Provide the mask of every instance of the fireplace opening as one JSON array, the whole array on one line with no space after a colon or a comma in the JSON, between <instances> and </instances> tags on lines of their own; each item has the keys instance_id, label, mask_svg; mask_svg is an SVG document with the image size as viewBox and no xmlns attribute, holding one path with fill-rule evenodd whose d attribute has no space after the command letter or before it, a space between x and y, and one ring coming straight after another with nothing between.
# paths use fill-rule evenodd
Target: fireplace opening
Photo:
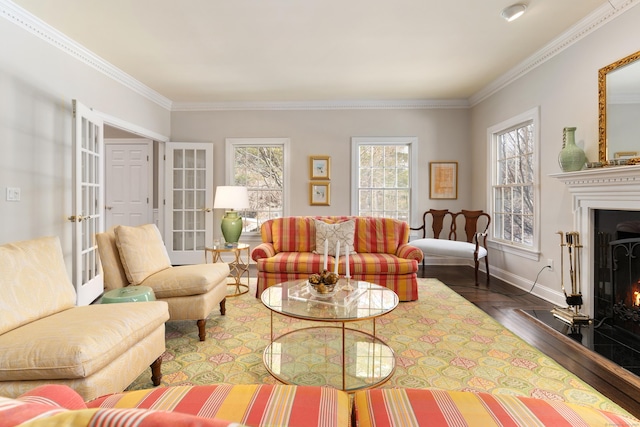
<instances>
[{"instance_id":1,"label":"fireplace opening","mask_svg":"<svg viewBox=\"0 0 640 427\"><path fill-rule=\"evenodd\" d=\"M614 361L624 367L624 363L636 366L632 371L640 376L640 212L620 210L594 210L593 288L594 304L594 327L600 335L615 337L616 342L620 342L621 349L612 348L608 352L619 352L624 361Z\"/></svg>"}]
</instances>

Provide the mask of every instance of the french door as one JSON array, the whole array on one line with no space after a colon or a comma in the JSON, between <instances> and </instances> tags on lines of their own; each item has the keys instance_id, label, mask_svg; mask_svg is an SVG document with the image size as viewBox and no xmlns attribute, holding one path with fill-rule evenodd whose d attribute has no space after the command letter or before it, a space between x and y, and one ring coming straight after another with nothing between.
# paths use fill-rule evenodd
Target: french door
<instances>
[{"instance_id":1,"label":"french door","mask_svg":"<svg viewBox=\"0 0 640 427\"><path fill-rule=\"evenodd\" d=\"M172 265L196 264L203 262L205 245L211 245L213 234L213 143L187 143L167 142L165 150L165 229L164 240Z\"/></svg>"},{"instance_id":2,"label":"french door","mask_svg":"<svg viewBox=\"0 0 640 427\"><path fill-rule=\"evenodd\" d=\"M103 156L103 120L99 115L77 101L73 99L73 127L72 134L73 144L72 179L73 183L72 202L72 214L68 219L73 223L73 267L72 278L77 294L77 305L88 305L100 296L104 290L99 258L95 241L95 234L104 230L104 204L103 183L104 179Z\"/></svg>"}]
</instances>

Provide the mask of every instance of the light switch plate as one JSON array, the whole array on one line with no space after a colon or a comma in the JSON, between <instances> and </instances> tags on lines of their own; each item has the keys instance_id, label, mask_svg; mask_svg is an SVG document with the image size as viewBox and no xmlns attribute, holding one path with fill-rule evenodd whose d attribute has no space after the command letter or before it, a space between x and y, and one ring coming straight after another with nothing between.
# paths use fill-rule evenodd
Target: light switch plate
<instances>
[{"instance_id":1,"label":"light switch plate","mask_svg":"<svg viewBox=\"0 0 640 427\"><path fill-rule=\"evenodd\" d=\"M6 200L9 201L20 201L21 192L19 187L7 187L6 192Z\"/></svg>"}]
</instances>

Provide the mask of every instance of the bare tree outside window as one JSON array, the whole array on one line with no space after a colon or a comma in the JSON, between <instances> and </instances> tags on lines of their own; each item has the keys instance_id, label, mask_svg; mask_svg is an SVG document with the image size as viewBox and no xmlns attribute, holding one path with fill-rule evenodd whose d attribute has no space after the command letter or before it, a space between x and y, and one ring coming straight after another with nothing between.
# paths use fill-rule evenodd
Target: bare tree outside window
<instances>
[{"instance_id":1,"label":"bare tree outside window","mask_svg":"<svg viewBox=\"0 0 640 427\"><path fill-rule=\"evenodd\" d=\"M365 141L357 145L357 215L393 218L409 222L411 209L411 144L406 142L394 142L390 140L386 142L369 144Z\"/></svg>"},{"instance_id":2,"label":"bare tree outside window","mask_svg":"<svg viewBox=\"0 0 640 427\"><path fill-rule=\"evenodd\" d=\"M244 186L248 188L250 210L243 212L244 224L243 232L259 232L261 224L270 219L284 216L284 193L285 189L284 168L285 148L283 144L260 144L258 140L253 143L231 143L232 153L231 165L232 169L232 185Z\"/></svg>"},{"instance_id":3,"label":"bare tree outside window","mask_svg":"<svg viewBox=\"0 0 640 427\"><path fill-rule=\"evenodd\" d=\"M495 151L495 173L492 191L493 196L494 238L515 244L527 246L534 246L534 177L534 126L531 121L497 134Z\"/></svg>"}]
</instances>

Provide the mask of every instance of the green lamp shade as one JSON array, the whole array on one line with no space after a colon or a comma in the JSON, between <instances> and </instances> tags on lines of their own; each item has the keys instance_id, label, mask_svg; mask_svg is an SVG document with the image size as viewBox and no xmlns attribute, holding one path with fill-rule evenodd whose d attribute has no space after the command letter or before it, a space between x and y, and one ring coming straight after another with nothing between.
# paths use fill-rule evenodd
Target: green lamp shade
<instances>
[{"instance_id":1,"label":"green lamp shade","mask_svg":"<svg viewBox=\"0 0 640 427\"><path fill-rule=\"evenodd\" d=\"M222 219L221 224L221 228L224 238L227 243L237 243L240 237L242 230L243 226L243 222L241 217L239 217L238 212L234 211L226 211L225 215Z\"/></svg>"}]
</instances>

